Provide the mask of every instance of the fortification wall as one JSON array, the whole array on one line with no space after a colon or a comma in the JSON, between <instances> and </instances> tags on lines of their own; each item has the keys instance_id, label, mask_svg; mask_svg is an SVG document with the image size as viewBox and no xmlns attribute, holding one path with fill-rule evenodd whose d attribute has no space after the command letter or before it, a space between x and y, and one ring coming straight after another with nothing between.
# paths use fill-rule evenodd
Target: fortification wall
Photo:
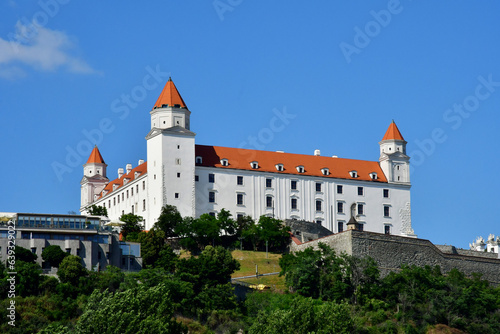
<instances>
[{"instance_id":1,"label":"fortification wall","mask_svg":"<svg viewBox=\"0 0 500 334\"><path fill-rule=\"evenodd\" d=\"M378 264L383 277L392 271L399 271L403 264L414 265L422 267L426 265L433 266L439 265L444 273L456 268L468 276L475 272L483 274L483 278L495 284L500 284L500 259L491 257L463 255L456 251L453 255L453 250L449 248L449 252L444 252L427 240L397 236L351 230L298 245L293 240L290 248L291 252L299 251L309 247L317 248L318 243L322 242L330 246L338 253L344 252L357 257L372 257Z\"/></svg>"}]
</instances>

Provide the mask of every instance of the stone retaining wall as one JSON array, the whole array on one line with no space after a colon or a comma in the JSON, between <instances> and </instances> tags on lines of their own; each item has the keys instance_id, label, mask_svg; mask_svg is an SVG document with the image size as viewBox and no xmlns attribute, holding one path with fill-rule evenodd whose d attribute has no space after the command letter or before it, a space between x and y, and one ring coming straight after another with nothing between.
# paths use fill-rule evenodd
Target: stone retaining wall
<instances>
[{"instance_id":1,"label":"stone retaining wall","mask_svg":"<svg viewBox=\"0 0 500 334\"><path fill-rule=\"evenodd\" d=\"M500 284L500 261L497 254L480 253L456 249L452 246L436 246L427 240L375 233L351 230L300 244L293 240L290 247L291 252L299 251L309 247L317 248L318 243L322 242L330 246L338 253L344 252L357 257L371 257L378 263L382 277L393 271L398 271L403 264L422 266L428 265L432 266L439 265L444 273L456 268L468 276L475 272L481 273L483 278L495 284Z\"/></svg>"}]
</instances>

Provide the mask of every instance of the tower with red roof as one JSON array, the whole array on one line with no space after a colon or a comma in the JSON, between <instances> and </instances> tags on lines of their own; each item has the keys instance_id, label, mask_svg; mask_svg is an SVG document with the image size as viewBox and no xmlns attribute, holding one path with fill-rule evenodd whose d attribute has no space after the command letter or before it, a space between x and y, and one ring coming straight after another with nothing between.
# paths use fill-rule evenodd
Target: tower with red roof
<instances>
[{"instance_id":1,"label":"tower with red roof","mask_svg":"<svg viewBox=\"0 0 500 334\"><path fill-rule=\"evenodd\" d=\"M98 148L95 146L92 151L87 161L84 165L84 175L81 181L81 207L85 206L95 201L96 200L96 196L100 194L105 187L109 180L106 175L106 165Z\"/></svg>"}]
</instances>

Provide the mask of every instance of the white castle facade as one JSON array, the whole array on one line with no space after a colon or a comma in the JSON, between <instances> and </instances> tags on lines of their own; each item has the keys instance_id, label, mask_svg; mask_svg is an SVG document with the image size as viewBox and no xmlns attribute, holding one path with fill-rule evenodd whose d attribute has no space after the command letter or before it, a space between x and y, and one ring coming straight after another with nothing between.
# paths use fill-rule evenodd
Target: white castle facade
<instances>
[{"instance_id":1,"label":"white castle facade","mask_svg":"<svg viewBox=\"0 0 500 334\"><path fill-rule=\"evenodd\" d=\"M139 160L137 167L127 164L125 169L120 168L116 179L110 181L107 176L106 164L96 146L84 167L84 176L81 182L81 213L86 215L91 205L105 206L110 219L117 220L122 214L133 213L144 217L146 229L150 229L160 215L162 207L167 204L176 206L182 216L198 217L205 212L214 215L224 209L229 210L234 217L247 216L257 219L263 214L280 219L299 219L318 223L335 233L344 231L351 216L359 222L359 229L375 232L415 237L411 224L409 158L406 154L406 142L393 121L380 142L380 161L367 161L321 156L318 150L312 155L307 155L200 145L195 144L195 133L190 130L190 112L173 82L169 79L150 114L152 128L146 137L147 147L147 161Z\"/></svg>"}]
</instances>

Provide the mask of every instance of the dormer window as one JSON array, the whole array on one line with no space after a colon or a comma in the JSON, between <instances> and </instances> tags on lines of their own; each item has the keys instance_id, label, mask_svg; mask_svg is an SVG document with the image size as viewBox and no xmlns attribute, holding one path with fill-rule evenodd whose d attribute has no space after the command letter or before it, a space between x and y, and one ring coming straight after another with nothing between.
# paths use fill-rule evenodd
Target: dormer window
<instances>
[{"instance_id":1,"label":"dormer window","mask_svg":"<svg viewBox=\"0 0 500 334\"><path fill-rule=\"evenodd\" d=\"M124 178L123 183L124 185L128 183L130 179L126 178Z\"/></svg>"},{"instance_id":2,"label":"dormer window","mask_svg":"<svg viewBox=\"0 0 500 334\"><path fill-rule=\"evenodd\" d=\"M370 178L373 180L377 180L377 173L373 172L369 174Z\"/></svg>"},{"instance_id":3,"label":"dormer window","mask_svg":"<svg viewBox=\"0 0 500 334\"><path fill-rule=\"evenodd\" d=\"M117 189L119 185L117 184L113 184L113 190L116 190Z\"/></svg>"},{"instance_id":4,"label":"dormer window","mask_svg":"<svg viewBox=\"0 0 500 334\"><path fill-rule=\"evenodd\" d=\"M202 157L200 156L196 156L195 161L196 164L202 164Z\"/></svg>"},{"instance_id":5,"label":"dormer window","mask_svg":"<svg viewBox=\"0 0 500 334\"><path fill-rule=\"evenodd\" d=\"M254 161L250 163L252 169L258 169L259 167L259 165L257 161Z\"/></svg>"},{"instance_id":6,"label":"dormer window","mask_svg":"<svg viewBox=\"0 0 500 334\"><path fill-rule=\"evenodd\" d=\"M136 178L142 173L138 172L135 172L134 174L134 178Z\"/></svg>"},{"instance_id":7,"label":"dormer window","mask_svg":"<svg viewBox=\"0 0 500 334\"><path fill-rule=\"evenodd\" d=\"M358 176L358 175L357 171L353 170L354 171L350 171L349 173L352 178L357 178Z\"/></svg>"},{"instance_id":8,"label":"dormer window","mask_svg":"<svg viewBox=\"0 0 500 334\"><path fill-rule=\"evenodd\" d=\"M284 165L282 164L276 164L275 166L277 171L281 172L284 171Z\"/></svg>"},{"instance_id":9,"label":"dormer window","mask_svg":"<svg viewBox=\"0 0 500 334\"><path fill-rule=\"evenodd\" d=\"M305 169L304 170L304 166L300 165L302 166L297 166L296 168L298 172L299 173L304 173Z\"/></svg>"},{"instance_id":10,"label":"dormer window","mask_svg":"<svg viewBox=\"0 0 500 334\"><path fill-rule=\"evenodd\" d=\"M322 174L326 176L330 175L330 173L329 168L322 168L321 170Z\"/></svg>"},{"instance_id":11,"label":"dormer window","mask_svg":"<svg viewBox=\"0 0 500 334\"><path fill-rule=\"evenodd\" d=\"M229 164L228 159L221 159L220 161L222 166L229 166Z\"/></svg>"}]
</instances>

